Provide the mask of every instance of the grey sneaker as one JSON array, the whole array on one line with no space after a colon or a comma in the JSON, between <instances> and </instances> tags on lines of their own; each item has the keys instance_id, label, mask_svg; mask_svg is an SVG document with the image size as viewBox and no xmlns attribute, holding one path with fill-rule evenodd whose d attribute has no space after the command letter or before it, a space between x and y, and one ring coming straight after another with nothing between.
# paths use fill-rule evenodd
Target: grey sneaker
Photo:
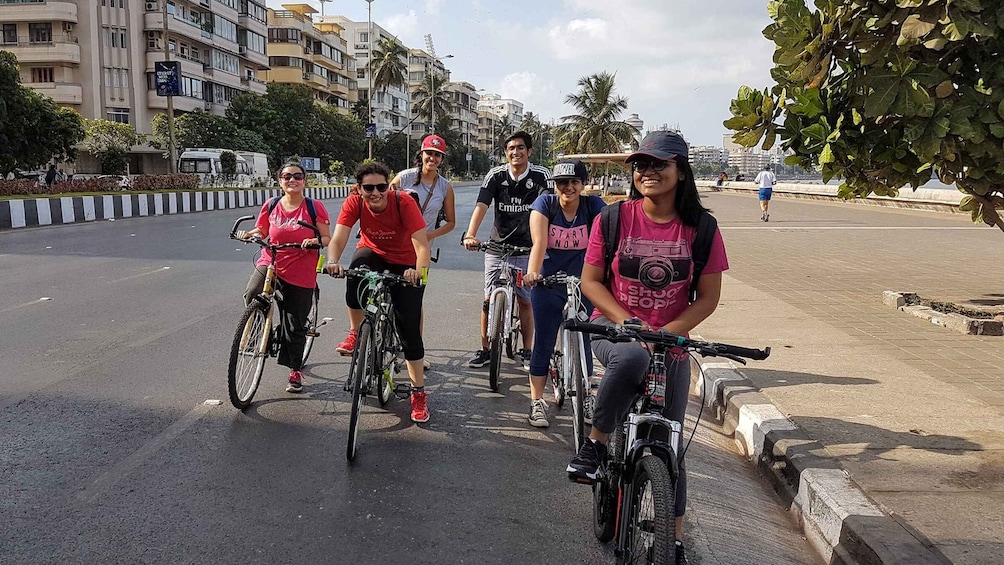
<instances>
[{"instance_id":1,"label":"grey sneaker","mask_svg":"<svg viewBox=\"0 0 1004 565\"><path fill-rule=\"evenodd\" d=\"M546 417L547 411L547 403L542 399L538 399L531 402L531 408L528 420L531 426L539 428L545 428L549 426L549 423Z\"/></svg>"},{"instance_id":2,"label":"grey sneaker","mask_svg":"<svg viewBox=\"0 0 1004 565\"><path fill-rule=\"evenodd\" d=\"M485 366L489 362L491 357L490 352L486 349L479 349L474 355L468 363L468 366L474 368L480 368Z\"/></svg>"},{"instance_id":3,"label":"grey sneaker","mask_svg":"<svg viewBox=\"0 0 1004 565\"><path fill-rule=\"evenodd\" d=\"M516 356L516 362L523 367L524 370L529 370L530 366L530 362L532 351L528 349L522 349Z\"/></svg>"},{"instance_id":4,"label":"grey sneaker","mask_svg":"<svg viewBox=\"0 0 1004 565\"><path fill-rule=\"evenodd\" d=\"M583 400L583 419L586 424L592 425L592 421L595 405L596 396L595 395L595 389L590 389Z\"/></svg>"}]
</instances>

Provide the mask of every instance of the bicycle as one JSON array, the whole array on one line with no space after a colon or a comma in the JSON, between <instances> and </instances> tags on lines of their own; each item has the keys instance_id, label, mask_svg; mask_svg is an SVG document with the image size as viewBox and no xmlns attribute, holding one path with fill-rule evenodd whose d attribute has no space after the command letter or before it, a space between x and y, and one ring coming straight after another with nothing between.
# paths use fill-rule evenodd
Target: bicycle
<instances>
[{"instance_id":1,"label":"bicycle","mask_svg":"<svg viewBox=\"0 0 1004 565\"><path fill-rule=\"evenodd\" d=\"M404 364L403 347L398 336L390 291L392 286L412 284L402 276L387 272L377 272L364 267L344 270L344 276L360 278L359 292L364 317L357 330L357 340L350 364L350 370L345 389L352 391L352 401L349 424L346 458L351 462L355 459L358 443L359 421L364 400L375 388L380 407L386 406L393 394L405 399L410 393L410 383L395 384L394 376L400 373Z\"/></svg>"},{"instance_id":2,"label":"bicycle","mask_svg":"<svg viewBox=\"0 0 1004 565\"><path fill-rule=\"evenodd\" d=\"M494 283L494 287L489 294L488 327L488 337L490 349L489 376L490 389L494 392L498 392L503 345L509 358L515 360L517 354L522 348L522 342L519 312L514 295L516 287L522 286L522 271L507 264L513 255L521 255L530 253L530 248L489 241L480 243L478 250L483 252L492 251L497 252L504 265L499 280Z\"/></svg>"},{"instance_id":3,"label":"bicycle","mask_svg":"<svg viewBox=\"0 0 1004 565\"><path fill-rule=\"evenodd\" d=\"M674 560L675 518L674 514L676 486L679 472L677 462L685 454L693 433L681 453L682 423L665 418L661 412L666 403L667 351L679 348L691 354L724 357L745 365L745 359L762 360L770 356L770 347L760 350L719 343L699 341L661 331L641 331L641 321L633 320L623 326L613 327L576 321L564 323L569 330L597 335L614 342L640 341L651 348L652 354L643 392L639 392L622 426L618 426L611 435L607 455L600 478L593 482L593 526L595 538L604 543L616 538L615 554L618 564L635 563L665 564Z\"/></svg>"},{"instance_id":4,"label":"bicycle","mask_svg":"<svg viewBox=\"0 0 1004 565\"><path fill-rule=\"evenodd\" d=\"M271 260L267 268L262 291L251 300L238 323L231 350L228 369L228 389L231 402L234 407L243 410L249 406L260 382L266 358L277 355L281 341L281 324L274 324L273 320L282 296L276 285L275 261L279 251L285 249L302 248L300 242L274 245L257 235L249 239L237 239L236 234L241 223L256 219L250 215L237 218L229 235L230 239L256 244L270 251ZM300 220L299 225L312 229L320 240L320 234L316 227ZM316 322L316 299L319 295L315 289L315 310L314 319ZM306 247L313 249L321 249L319 244ZM310 351L304 350L304 360Z\"/></svg>"},{"instance_id":5,"label":"bicycle","mask_svg":"<svg viewBox=\"0 0 1004 565\"><path fill-rule=\"evenodd\" d=\"M581 332L575 332L563 326L559 332L548 370L548 375L551 382L557 408L563 407L566 397L572 397L573 435L573 447L577 454L585 438L584 404L590 388L587 379L589 373L586 355L585 341ZM565 322L582 321L588 320L588 313L584 311L580 278L561 272L540 279L539 285L551 288L565 286L568 297L562 315Z\"/></svg>"}]
</instances>

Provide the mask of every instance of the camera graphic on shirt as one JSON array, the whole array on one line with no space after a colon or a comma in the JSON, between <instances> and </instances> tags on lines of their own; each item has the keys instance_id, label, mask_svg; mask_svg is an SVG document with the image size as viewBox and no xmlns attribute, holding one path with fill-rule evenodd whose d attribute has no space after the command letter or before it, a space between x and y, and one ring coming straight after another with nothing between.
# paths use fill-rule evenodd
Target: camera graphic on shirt
<instances>
[{"instance_id":1,"label":"camera graphic on shirt","mask_svg":"<svg viewBox=\"0 0 1004 565\"><path fill-rule=\"evenodd\" d=\"M685 245L679 243L650 241L627 238L622 244L619 255L618 270L622 277L639 280L646 288L660 290L689 276L690 259Z\"/></svg>"}]
</instances>

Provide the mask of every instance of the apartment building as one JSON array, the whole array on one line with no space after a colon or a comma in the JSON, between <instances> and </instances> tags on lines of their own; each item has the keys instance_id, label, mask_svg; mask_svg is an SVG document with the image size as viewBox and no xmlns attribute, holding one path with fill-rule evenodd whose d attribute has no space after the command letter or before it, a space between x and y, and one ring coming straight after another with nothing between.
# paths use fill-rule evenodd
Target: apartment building
<instances>
[{"instance_id":1,"label":"apartment building","mask_svg":"<svg viewBox=\"0 0 1004 565\"><path fill-rule=\"evenodd\" d=\"M350 113L352 104L357 100L356 78L349 73L355 71L354 58L347 53L347 42L342 38L343 27L334 21L314 22L311 16L318 12L308 4L284 4L282 10L267 9L268 37L267 51L270 70L264 72L265 81L289 84L302 84L311 87L318 101L335 106L345 114Z\"/></svg>"},{"instance_id":2,"label":"apartment building","mask_svg":"<svg viewBox=\"0 0 1004 565\"><path fill-rule=\"evenodd\" d=\"M467 146L473 147L478 145L479 119L477 108L480 97L475 86L467 82L450 82L447 87L447 91L451 93L453 104L451 115L451 128L460 134L462 143Z\"/></svg>"},{"instance_id":3,"label":"apartment building","mask_svg":"<svg viewBox=\"0 0 1004 565\"><path fill-rule=\"evenodd\" d=\"M233 96L240 92L265 93L265 84L257 75L267 67L266 44L266 7L256 0L165 0L134 1L118 0L1 0L0 9L1 49L12 51L19 61L22 83L56 100L58 104L73 108L89 119L101 118L131 124L141 133L152 133L151 120L155 114L166 112L167 99L156 95L153 63L165 60L165 40L172 60L180 60L182 95L173 99L176 114L198 110L223 113ZM170 169L159 150L137 145L130 154L130 173L162 173ZM76 172L97 172L95 161L84 154L76 164Z\"/></svg>"},{"instance_id":4,"label":"apartment building","mask_svg":"<svg viewBox=\"0 0 1004 565\"><path fill-rule=\"evenodd\" d=\"M477 109L491 112L500 118L503 122L507 121L514 126L518 126L522 122L523 118L524 107L523 103L516 100L502 97L498 94L492 93L487 93L481 96L477 104Z\"/></svg>"},{"instance_id":5,"label":"apartment building","mask_svg":"<svg viewBox=\"0 0 1004 565\"><path fill-rule=\"evenodd\" d=\"M689 161L691 164L708 163L723 163L727 162L728 158L723 148L709 145L691 145L689 153Z\"/></svg>"},{"instance_id":6,"label":"apartment building","mask_svg":"<svg viewBox=\"0 0 1004 565\"><path fill-rule=\"evenodd\" d=\"M435 77L436 83L445 86L450 82L450 70L446 67L441 59L434 57L423 49L409 49L408 64L408 86L412 102L411 117L412 123L410 132L413 139L419 139L432 132L428 116L419 116L415 104L418 100L417 90L421 85L429 80L430 75Z\"/></svg>"},{"instance_id":7,"label":"apartment building","mask_svg":"<svg viewBox=\"0 0 1004 565\"><path fill-rule=\"evenodd\" d=\"M378 49L380 39L396 39L394 35L373 21L371 38L369 22L355 22L341 15L321 17L318 21L324 23L336 23L344 30L344 36L348 43L349 53L355 60L355 79L357 83L359 100L370 100L369 54L371 39L373 49ZM397 133L405 128L411 119L410 96L407 81L409 77L405 76L405 84L401 86L394 86L383 89L374 88L372 99L373 122L376 126L377 135L382 137ZM407 68L407 56L403 56L401 62Z\"/></svg>"}]
</instances>

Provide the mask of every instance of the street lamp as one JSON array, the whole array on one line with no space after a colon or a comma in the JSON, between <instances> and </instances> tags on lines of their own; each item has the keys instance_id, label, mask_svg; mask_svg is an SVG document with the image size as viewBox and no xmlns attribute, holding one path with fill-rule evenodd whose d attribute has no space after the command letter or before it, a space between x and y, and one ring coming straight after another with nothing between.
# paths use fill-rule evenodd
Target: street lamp
<instances>
[{"instance_id":1,"label":"street lamp","mask_svg":"<svg viewBox=\"0 0 1004 565\"><path fill-rule=\"evenodd\" d=\"M368 83L368 102L367 129L368 125L373 118L373 110L372 106L373 94L373 76L372 53L373 34L372 25L372 2L375 0L365 0L368 5L368 33L367 37L368 55L368 67L367 71ZM373 158L373 135L368 131L368 154L369 160Z\"/></svg>"},{"instance_id":2,"label":"street lamp","mask_svg":"<svg viewBox=\"0 0 1004 565\"><path fill-rule=\"evenodd\" d=\"M433 62L431 74L431 89L430 93L432 109L431 107L430 132L431 134L435 134L435 120L436 116L435 114L436 106L435 93L436 95L435 86L435 78L436 66ZM441 63L441 59L448 59L454 57L451 53L440 58L432 55L433 59Z\"/></svg>"}]
</instances>

